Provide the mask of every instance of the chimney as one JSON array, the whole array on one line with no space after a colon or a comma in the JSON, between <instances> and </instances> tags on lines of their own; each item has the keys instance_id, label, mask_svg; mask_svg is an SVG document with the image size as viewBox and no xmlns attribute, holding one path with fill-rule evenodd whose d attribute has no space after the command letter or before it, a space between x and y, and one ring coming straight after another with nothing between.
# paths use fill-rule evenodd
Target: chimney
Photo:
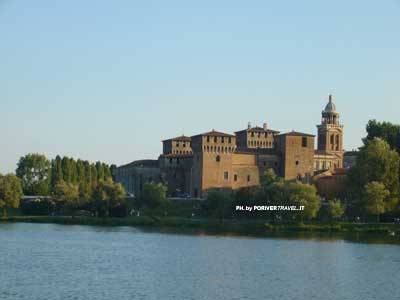
<instances>
[{"instance_id":1,"label":"chimney","mask_svg":"<svg viewBox=\"0 0 400 300\"><path fill-rule=\"evenodd\" d=\"M251 129L251 122L248 122L248 124L247 128L250 129Z\"/></svg>"},{"instance_id":2,"label":"chimney","mask_svg":"<svg viewBox=\"0 0 400 300\"><path fill-rule=\"evenodd\" d=\"M265 132L268 128L267 123L263 123L263 128Z\"/></svg>"}]
</instances>

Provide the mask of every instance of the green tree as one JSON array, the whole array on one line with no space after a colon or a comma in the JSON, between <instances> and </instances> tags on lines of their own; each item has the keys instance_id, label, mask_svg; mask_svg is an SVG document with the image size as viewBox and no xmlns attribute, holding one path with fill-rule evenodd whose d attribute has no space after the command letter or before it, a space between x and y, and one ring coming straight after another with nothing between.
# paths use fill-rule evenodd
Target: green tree
<instances>
[{"instance_id":1,"label":"green tree","mask_svg":"<svg viewBox=\"0 0 400 300\"><path fill-rule=\"evenodd\" d=\"M97 186L97 182L98 182L97 178L98 174L97 176L97 170L95 165L94 164L90 164L91 183L91 184L93 188Z\"/></svg>"},{"instance_id":2,"label":"green tree","mask_svg":"<svg viewBox=\"0 0 400 300\"><path fill-rule=\"evenodd\" d=\"M57 182L61 181L63 180L62 165L61 158L58 154L54 160L52 160L52 164L51 177L52 175L51 184L51 188L53 188Z\"/></svg>"},{"instance_id":3,"label":"green tree","mask_svg":"<svg viewBox=\"0 0 400 300\"><path fill-rule=\"evenodd\" d=\"M332 220L336 220L341 218L343 215L345 211L345 205L343 205L339 199L332 199L334 200L329 200L328 205L328 213Z\"/></svg>"},{"instance_id":4,"label":"green tree","mask_svg":"<svg viewBox=\"0 0 400 300\"><path fill-rule=\"evenodd\" d=\"M382 183L389 192L392 199L398 199L400 185L399 180L400 160L399 155L396 151L391 149L388 143L378 137L366 143L368 144L360 150L357 156L356 164L350 171L348 176L352 199L361 204L362 200L362 197L366 184L374 181Z\"/></svg>"},{"instance_id":5,"label":"green tree","mask_svg":"<svg viewBox=\"0 0 400 300\"><path fill-rule=\"evenodd\" d=\"M71 175L70 182L74 183L74 184L78 183L78 176L77 165L76 161L72 158L68 159L70 160L69 164Z\"/></svg>"},{"instance_id":6,"label":"green tree","mask_svg":"<svg viewBox=\"0 0 400 300\"><path fill-rule=\"evenodd\" d=\"M68 183L70 183L72 178L72 172L70 164L70 160L68 157L64 156L61 161L62 165L63 180Z\"/></svg>"},{"instance_id":7,"label":"green tree","mask_svg":"<svg viewBox=\"0 0 400 300\"><path fill-rule=\"evenodd\" d=\"M98 161L97 161L95 165L97 172L97 180L100 181L105 180L104 171L104 167L102 163Z\"/></svg>"},{"instance_id":8,"label":"green tree","mask_svg":"<svg viewBox=\"0 0 400 300\"><path fill-rule=\"evenodd\" d=\"M76 206L78 202L79 194L79 190L77 185L63 181L61 181L56 184L54 188L53 195L54 199L62 204L67 204L70 206Z\"/></svg>"},{"instance_id":9,"label":"green tree","mask_svg":"<svg viewBox=\"0 0 400 300\"><path fill-rule=\"evenodd\" d=\"M396 124L393 124L389 122L378 122L375 120L370 120L366 126L367 136L363 140L365 145L376 138L380 138L387 142L391 148L400 152L400 125Z\"/></svg>"},{"instance_id":10,"label":"green tree","mask_svg":"<svg viewBox=\"0 0 400 300\"><path fill-rule=\"evenodd\" d=\"M140 205L154 210L155 209L164 209L168 207L169 205L169 201L166 196L167 194L167 187L164 185L160 183L145 183L143 187L143 190L140 196L139 201Z\"/></svg>"},{"instance_id":11,"label":"green tree","mask_svg":"<svg viewBox=\"0 0 400 300\"><path fill-rule=\"evenodd\" d=\"M115 181L115 179L117 167L115 164L112 164L110 167L110 173L112 177L112 180Z\"/></svg>"},{"instance_id":12,"label":"green tree","mask_svg":"<svg viewBox=\"0 0 400 300\"><path fill-rule=\"evenodd\" d=\"M305 207L303 211L300 211L300 216L302 220L304 216L309 219L315 218L321 206L321 202L320 198L317 194L317 190L316 190L315 186L298 182L292 182L287 184L285 188L287 197L291 205L301 206Z\"/></svg>"},{"instance_id":13,"label":"green tree","mask_svg":"<svg viewBox=\"0 0 400 300\"><path fill-rule=\"evenodd\" d=\"M39 154L28 154L20 158L16 172L16 175L20 178L22 182L23 192L27 195L48 195L49 193L51 169L51 164L49 160L43 155Z\"/></svg>"},{"instance_id":14,"label":"green tree","mask_svg":"<svg viewBox=\"0 0 400 300\"><path fill-rule=\"evenodd\" d=\"M220 219L231 216L233 211L233 199L231 194L229 191L221 189L211 189L207 191L207 197L205 201L204 205L210 216L216 217Z\"/></svg>"},{"instance_id":15,"label":"green tree","mask_svg":"<svg viewBox=\"0 0 400 300\"><path fill-rule=\"evenodd\" d=\"M21 182L19 178L12 174L9 174L4 176L0 174L0 208L3 209L3 217L7 218L7 208L19 208L20 200L23 195Z\"/></svg>"},{"instance_id":16,"label":"green tree","mask_svg":"<svg viewBox=\"0 0 400 300\"><path fill-rule=\"evenodd\" d=\"M390 193L383 183L374 181L365 185L364 200L365 208L367 213L373 215L377 216L377 220L379 223L380 215L385 212L385 200L389 197Z\"/></svg>"},{"instance_id":17,"label":"green tree","mask_svg":"<svg viewBox=\"0 0 400 300\"><path fill-rule=\"evenodd\" d=\"M110 180L105 181L99 181L96 187L93 192L93 198L95 206L95 209L98 215L104 216L108 216L110 213L110 209L122 205L125 201L125 197L126 193L123 187L120 183L115 183Z\"/></svg>"}]
</instances>

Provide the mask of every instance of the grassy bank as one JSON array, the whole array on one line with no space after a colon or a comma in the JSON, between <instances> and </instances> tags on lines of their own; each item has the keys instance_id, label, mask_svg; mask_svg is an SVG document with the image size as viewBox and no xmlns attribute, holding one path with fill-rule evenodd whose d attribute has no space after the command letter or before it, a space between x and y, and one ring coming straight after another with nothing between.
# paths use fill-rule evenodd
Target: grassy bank
<instances>
[{"instance_id":1,"label":"grassy bank","mask_svg":"<svg viewBox=\"0 0 400 300\"><path fill-rule=\"evenodd\" d=\"M147 216L123 218L106 218L84 217L56 216L13 216L6 219L0 219L3 222L19 222L42 223L50 223L70 225L116 226L138 226L158 228L170 228L180 230L186 230L195 232L214 233L218 234L221 233L258 236L270 236L275 234L296 233L357 233L391 235L400 236L400 224L394 224L383 223L377 224L368 223L364 224L354 223L282 223L274 224L261 220L222 220L203 218L204 219L192 218L156 217Z\"/></svg>"}]
</instances>

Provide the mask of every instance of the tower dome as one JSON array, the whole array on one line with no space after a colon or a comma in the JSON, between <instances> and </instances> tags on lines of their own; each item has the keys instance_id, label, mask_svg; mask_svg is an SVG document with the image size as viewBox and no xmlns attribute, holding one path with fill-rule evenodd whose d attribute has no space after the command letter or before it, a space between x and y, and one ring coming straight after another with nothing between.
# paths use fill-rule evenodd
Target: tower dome
<instances>
[{"instance_id":1,"label":"tower dome","mask_svg":"<svg viewBox=\"0 0 400 300\"><path fill-rule=\"evenodd\" d=\"M325 113L335 113L336 111L336 107L332 100L332 95L329 95L329 101L324 110Z\"/></svg>"}]
</instances>

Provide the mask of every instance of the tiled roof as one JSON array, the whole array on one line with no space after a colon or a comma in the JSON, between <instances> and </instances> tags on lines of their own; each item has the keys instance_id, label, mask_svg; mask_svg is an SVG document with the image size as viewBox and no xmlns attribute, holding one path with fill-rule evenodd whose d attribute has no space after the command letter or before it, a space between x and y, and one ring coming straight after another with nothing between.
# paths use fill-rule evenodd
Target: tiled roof
<instances>
[{"instance_id":1,"label":"tiled roof","mask_svg":"<svg viewBox=\"0 0 400 300\"><path fill-rule=\"evenodd\" d=\"M212 131L196 135L194 136L216 136L231 137L235 137L235 135L228 134L226 133L220 132L213 130Z\"/></svg>"},{"instance_id":2,"label":"tiled roof","mask_svg":"<svg viewBox=\"0 0 400 300\"><path fill-rule=\"evenodd\" d=\"M292 132L289 132L281 134L279 135L282 136L286 135L289 136L304 136L315 137L315 135L294 131L290 131Z\"/></svg>"},{"instance_id":3,"label":"tiled roof","mask_svg":"<svg viewBox=\"0 0 400 300\"><path fill-rule=\"evenodd\" d=\"M151 168L158 167L158 160L153 160L147 159L149 160L142 160L134 161L130 163L120 166L117 168L132 167L149 167Z\"/></svg>"},{"instance_id":4,"label":"tiled roof","mask_svg":"<svg viewBox=\"0 0 400 300\"><path fill-rule=\"evenodd\" d=\"M255 127L244 129L236 132L234 133L247 132L264 132L279 133L279 131L273 130L268 128L266 129L265 129L261 127L257 126Z\"/></svg>"},{"instance_id":5,"label":"tiled roof","mask_svg":"<svg viewBox=\"0 0 400 300\"><path fill-rule=\"evenodd\" d=\"M163 142L172 140L173 141L185 141L189 142L191 141L191 137L190 137L183 135L181 136L169 139L163 140Z\"/></svg>"}]
</instances>

